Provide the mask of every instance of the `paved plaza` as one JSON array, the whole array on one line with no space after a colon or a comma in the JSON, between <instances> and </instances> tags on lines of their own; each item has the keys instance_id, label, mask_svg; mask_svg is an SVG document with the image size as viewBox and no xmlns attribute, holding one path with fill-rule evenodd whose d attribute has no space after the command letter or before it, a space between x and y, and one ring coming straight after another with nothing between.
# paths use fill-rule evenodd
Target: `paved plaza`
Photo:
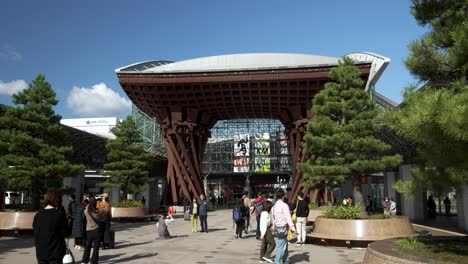
<instances>
[{"instance_id":1,"label":"paved plaza","mask_svg":"<svg viewBox=\"0 0 468 264\"><path fill-rule=\"evenodd\" d=\"M178 217L170 227L170 233L176 238L169 240L156 240L156 222L122 223L114 223L113 227L116 231L116 249L100 250L100 263L156 263L160 264L173 263L259 263L258 258L260 242L255 239L255 233L249 233L244 240L235 239L231 216L231 210L218 210L209 213L208 217L209 233L191 233L190 222ZM291 244L289 248L291 263L341 263L345 264L361 263L365 253L365 249L354 249L327 247L307 244L301 247ZM0 237L0 263L35 263L35 251L31 235L21 237ZM80 263L83 251L79 251L73 248L73 252L78 263ZM254 228L256 223L251 223Z\"/></svg>"}]
</instances>

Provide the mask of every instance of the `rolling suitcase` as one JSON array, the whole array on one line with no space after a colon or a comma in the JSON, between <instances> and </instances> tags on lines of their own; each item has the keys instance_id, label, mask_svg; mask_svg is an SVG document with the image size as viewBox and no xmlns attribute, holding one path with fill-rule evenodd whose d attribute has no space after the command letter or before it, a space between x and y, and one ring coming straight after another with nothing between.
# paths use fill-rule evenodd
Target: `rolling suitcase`
<instances>
[{"instance_id":1,"label":"rolling suitcase","mask_svg":"<svg viewBox=\"0 0 468 264\"><path fill-rule=\"evenodd\" d=\"M190 216L189 209L190 208L186 207L184 213L184 219L185 221L189 221L190 220Z\"/></svg>"}]
</instances>

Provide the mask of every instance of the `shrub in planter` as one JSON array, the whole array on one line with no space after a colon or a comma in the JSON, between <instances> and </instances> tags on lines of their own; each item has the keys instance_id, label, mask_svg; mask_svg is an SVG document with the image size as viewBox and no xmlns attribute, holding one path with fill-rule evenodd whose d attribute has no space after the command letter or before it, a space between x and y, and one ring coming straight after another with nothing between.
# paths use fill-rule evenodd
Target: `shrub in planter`
<instances>
[{"instance_id":1,"label":"shrub in planter","mask_svg":"<svg viewBox=\"0 0 468 264\"><path fill-rule=\"evenodd\" d=\"M335 206L331 207L326 207L323 213L324 217L328 218L341 219L359 219L361 215L361 208L358 206Z\"/></svg>"},{"instance_id":2,"label":"shrub in planter","mask_svg":"<svg viewBox=\"0 0 468 264\"><path fill-rule=\"evenodd\" d=\"M112 203L112 206L117 208L118 207L124 207L122 208L131 207L144 207L143 203L141 201L133 200L123 200L125 201L115 202L117 203Z\"/></svg>"},{"instance_id":3,"label":"shrub in planter","mask_svg":"<svg viewBox=\"0 0 468 264\"><path fill-rule=\"evenodd\" d=\"M316 203L312 202L309 204L309 209L312 210L320 208L319 207Z\"/></svg>"}]
</instances>

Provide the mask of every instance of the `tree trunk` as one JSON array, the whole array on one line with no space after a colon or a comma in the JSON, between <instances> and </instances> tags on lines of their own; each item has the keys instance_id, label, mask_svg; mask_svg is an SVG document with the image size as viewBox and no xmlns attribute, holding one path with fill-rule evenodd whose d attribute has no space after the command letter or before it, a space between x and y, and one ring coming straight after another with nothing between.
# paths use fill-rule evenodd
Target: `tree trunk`
<instances>
[{"instance_id":1,"label":"tree trunk","mask_svg":"<svg viewBox=\"0 0 468 264\"><path fill-rule=\"evenodd\" d=\"M127 178L122 186L122 196L123 196L121 200L123 201L127 200L128 192L128 176Z\"/></svg>"},{"instance_id":2,"label":"tree trunk","mask_svg":"<svg viewBox=\"0 0 468 264\"><path fill-rule=\"evenodd\" d=\"M367 217L367 215L364 200L362 193L361 186L361 176L359 175L355 175L353 178L353 196L354 205L356 206L360 206L361 212L361 217Z\"/></svg>"}]
</instances>

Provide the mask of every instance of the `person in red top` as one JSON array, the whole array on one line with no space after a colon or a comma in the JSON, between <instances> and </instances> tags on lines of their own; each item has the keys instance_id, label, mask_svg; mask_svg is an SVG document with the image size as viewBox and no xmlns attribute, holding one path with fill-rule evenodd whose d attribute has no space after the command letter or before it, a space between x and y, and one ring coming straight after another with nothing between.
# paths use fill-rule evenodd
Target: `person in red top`
<instances>
[{"instance_id":1,"label":"person in red top","mask_svg":"<svg viewBox=\"0 0 468 264\"><path fill-rule=\"evenodd\" d=\"M263 209L263 207L266 201L266 198L262 196L262 192L258 192L257 196L254 201L253 204L253 208L251 214L252 215L256 215L257 224L256 235L256 239L259 240L261 235L260 228L260 216Z\"/></svg>"}]
</instances>

